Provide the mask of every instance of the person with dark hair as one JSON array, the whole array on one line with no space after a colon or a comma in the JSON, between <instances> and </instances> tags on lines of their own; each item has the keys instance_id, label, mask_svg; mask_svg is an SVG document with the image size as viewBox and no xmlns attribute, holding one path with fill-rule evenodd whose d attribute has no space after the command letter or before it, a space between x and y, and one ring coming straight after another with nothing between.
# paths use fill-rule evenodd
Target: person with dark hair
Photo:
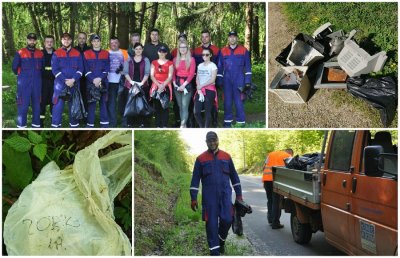
<instances>
[{"instance_id":1,"label":"person with dark hair","mask_svg":"<svg viewBox=\"0 0 400 258\"><path fill-rule=\"evenodd\" d=\"M122 86L124 82L123 71L124 62L128 59L128 54L126 50L119 48L120 44L118 37L114 36L110 38L110 49L108 50L109 54L110 64L110 70L108 74L108 92L107 109L109 121L110 122L109 127L117 127L117 99L122 92ZM118 108L120 112L121 114L120 108Z\"/></svg>"},{"instance_id":2,"label":"person with dark hair","mask_svg":"<svg viewBox=\"0 0 400 258\"><path fill-rule=\"evenodd\" d=\"M193 57L194 57L196 62L196 66L197 66L204 61L203 60L202 53L203 49L211 49L213 53L213 55L211 59L211 62L218 64L219 50L220 52L219 48L211 43L211 37L210 32L206 29L201 32L201 45L195 49L193 53Z\"/></svg>"},{"instance_id":3,"label":"person with dark hair","mask_svg":"<svg viewBox=\"0 0 400 258\"><path fill-rule=\"evenodd\" d=\"M200 63L204 62L203 55L203 49L207 49L211 50L212 53L210 61L214 63L216 65L218 64L218 60L220 53L220 49L216 46L211 43L211 35L208 29L204 29L201 33L201 45L195 49L193 53L193 57L195 58L196 63L196 67L198 67ZM211 126L212 127L217 127L218 123L218 105L214 105L212 106L211 115L211 120L209 126L205 126L207 127ZM214 92L217 93L217 90Z\"/></svg>"},{"instance_id":4,"label":"person with dark hair","mask_svg":"<svg viewBox=\"0 0 400 258\"><path fill-rule=\"evenodd\" d=\"M130 44L128 50L128 52L129 56L133 57L135 55L134 46L136 43L140 43L141 42L141 38L139 33L135 32L131 34L130 39Z\"/></svg>"},{"instance_id":5,"label":"person with dark hair","mask_svg":"<svg viewBox=\"0 0 400 258\"><path fill-rule=\"evenodd\" d=\"M211 126L212 118L212 111L215 106L218 107L217 99L218 100L216 88L215 83L217 72L217 65L210 61L213 56L213 52L210 48L206 48L202 50L202 57L204 62L198 65L197 71L196 84L196 90L194 106L194 114L198 124L201 128L205 127L207 128ZM205 122L203 121L202 114L203 108L205 111Z\"/></svg>"},{"instance_id":6,"label":"person with dark hair","mask_svg":"<svg viewBox=\"0 0 400 258\"><path fill-rule=\"evenodd\" d=\"M133 47L135 54L134 56L129 56L128 60L124 64L123 74L125 75L125 81L124 90L121 96L121 106L125 107L127 101L129 90L133 87L141 87L142 89L146 89L145 92L149 92L148 80L150 73L150 63L147 57L143 57L143 45L138 42ZM122 120L122 127L132 127L134 122L132 117L126 117L124 116ZM138 117L139 127L142 128L144 127L144 117ZM147 101L150 97L145 95Z\"/></svg>"},{"instance_id":7,"label":"person with dark hair","mask_svg":"<svg viewBox=\"0 0 400 258\"><path fill-rule=\"evenodd\" d=\"M236 196L236 200L243 201L241 185L239 177L231 157L228 153L223 151L218 148L219 144L218 135L211 131L206 134L206 142L208 150L199 155L195 162L190 187L191 207L194 212L198 209L197 197L201 181L202 186L202 218L206 223L206 232L210 255L218 256L225 253L225 242L233 219L232 188L233 186Z\"/></svg>"},{"instance_id":8,"label":"person with dark hair","mask_svg":"<svg viewBox=\"0 0 400 258\"><path fill-rule=\"evenodd\" d=\"M69 101L69 121L70 127L79 127L79 122L71 116L72 101L70 99L75 90L79 90L80 79L83 74L83 61L80 52L74 48L72 48L72 36L68 33L62 33L61 39L62 47L58 49L53 53L52 60L52 71L55 77L54 86L52 122L51 127L61 127L62 123L62 116L65 101Z\"/></svg>"},{"instance_id":9,"label":"person with dark hair","mask_svg":"<svg viewBox=\"0 0 400 258\"><path fill-rule=\"evenodd\" d=\"M52 101L54 90L54 76L52 72L51 61L53 54L55 50L53 46L54 46L54 36L50 35L46 35L44 38L44 47L42 51L44 56L44 69L42 73L42 87L41 96L40 111L40 115L41 127L44 128L44 123L46 116L46 108L49 104L50 108L50 115L52 112L53 105Z\"/></svg>"},{"instance_id":10,"label":"person with dark hair","mask_svg":"<svg viewBox=\"0 0 400 258\"><path fill-rule=\"evenodd\" d=\"M245 90L251 87L251 79L252 75L250 53L244 46L238 44L238 35L236 31L230 31L228 34L228 42L229 46L222 48L220 56L218 60L218 64L217 85L223 85L224 95L224 127L229 128L232 124L234 118L232 109L234 103L236 112L236 123L243 127L245 126L245 115L242 95Z\"/></svg>"},{"instance_id":11,"label":"person with dark hair","mask_svg":"<svg viewBox=\"0 0 400 258\"><path fill-rule=\"evenodd\" d=\"M79 32L77 37L77 41L78 43L74 48L80 52L83 56L83 54L85 51L90 49L90 48L87 44L87 34L84 32Z\"/></svg>"},{"instance_id":12,"label":"person with dark hair","mask_svg":"<svg viewBox=\"0 0 400 258\"><path fill-rule=\"evenodd\" d=\"M40 127L40 105L42 81L43 57L43 52L36 48L37 36L33 33L27 34L26 47L21 49L16 52L12 63L12 70L17 76L17 128L23 128L27 126L27 114L30 104L32 107L32 127Z\"/></svg>"},{"instance_id":13,"label":"person with dark hair","mask_svg":"<svg viewBox=\"0 0 400 258\"><path fill-rule=\"evenodd\" d=\"M94 127L95 123L95 114L97 101L99 102L100 114L100 127L106 128L109 127L109 122L107 108L106 104L108 92L108 81L107 77L110 70L110 65L109 52L105 50L101 49L101 37L94 33L90 38L90 42L92 46L92 49L85 51L84 56L85 76L87 80L88 114L87 119L87 127Z\"/></svg>"},{"instance_id":14,"label":"person with dark hair","mask_svg":"<svg viewBox=\"0 0 400 258\"><path fill-rule=\"evenodd\" d=\"M85 51L90 49L90 48L87 44L87 34L84 32L79 32L77 37L77 41L78 43L74 48L80 52L82 59L82 63L83 61L83 54ZM87 99L86 92L87 92L86 87L86 77L84 76L83 75L80 79L80 90L82 98L84 105L86 111L88 107L87 103Z\"/></svg>"},{"instance_id":15,"label":"person with dark hair","mask_svg":"<svg viewBox=\"0 0 400 258\"><path fill-rule=\"evenodd\" d=\"M184 33L180 33L178 37L178 46L181 43L187 43L187 35ZM171 55L172 59L177 57L178 51L179 49L178 48L174 48L171 52Z\"/></svg>"},{"instance_id":16,"label":"person with dark hair","mask_svg":"<svg viewBox=\"0 0 400 258\"><path fill-rule=\"evenodd\" d=\"M170 51L168 47L165 43L160 42L159 37L159 30L155 28L153 28L150 32L150 42L146 43L144 46L144 50L143 55L148 58L151 63L159 58L158 51L158 50L162 45L167 51L167 53L166 58L170 60L171 60L170 53Z\"/></svg>"},{"instance_id":17,"label":"person with dark hair","mask_svg":"<svg viewBox=\"0 0 400 258\"><path fill-rule=\"evenodd\" d=\"M170 102L172 99L172 88L171 83L173 75L173 62L166 58L168 51L166 47L161 45L158 50L159 59L155 60L151 63L151 71L150 76L152 80L152 85L150 89L150 95L153 99L153 103L155 111L155 119L156 127L160 128L164 128L168 126L169 110L168 106L163 106L161 102L161 95L166 94ZM154 94L158 97L153 97Z\"/></svg>"},{"instance_id":18,"label":"person with dark hair","mask_svg":"<svg viewBox=\"0 0 400 258\"><path fill-rule=\"evenodd\" d=\"M267 205L268 209L267 214L268 223L270 224L273 229L278 229L284 227L280 222L281 211L279 208L279 196L273 192L273 183L272 166L285 166L285 159L293 156L293 149L287 149L285 150L277 151L273 151L269 153L264 163L263 170L263 175L262 179L266 193L267 197Z\"/></svg>"}]
</instances>

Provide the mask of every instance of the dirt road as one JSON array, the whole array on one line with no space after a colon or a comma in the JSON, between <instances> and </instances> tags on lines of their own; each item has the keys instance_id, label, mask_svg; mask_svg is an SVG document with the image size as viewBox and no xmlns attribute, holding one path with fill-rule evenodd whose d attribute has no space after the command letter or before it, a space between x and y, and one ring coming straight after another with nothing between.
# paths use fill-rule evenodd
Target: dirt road
<instances>
[{"instance_id":1,"label":"dirt road","mask_svg":"<svg viewBox=\"0 0 400 258\"><path fill-rule=\"evenodd\" d=\"M360 128L383 127L379 120L379 112L361 100L356 100L351 95L344 92L336 92L333 90L322 89L317 91L309 97L309 101L304 104L289 104L285 103L274 93L268 92L268 127L273 128ZM289 24L281 9L280 3L268 3L268 10L268 87L281 65L275 61L275 57L286 47L299 32L293 26ZM392 127L397 126L397 123L393 122Z\"/></svg>"}]
</instances>

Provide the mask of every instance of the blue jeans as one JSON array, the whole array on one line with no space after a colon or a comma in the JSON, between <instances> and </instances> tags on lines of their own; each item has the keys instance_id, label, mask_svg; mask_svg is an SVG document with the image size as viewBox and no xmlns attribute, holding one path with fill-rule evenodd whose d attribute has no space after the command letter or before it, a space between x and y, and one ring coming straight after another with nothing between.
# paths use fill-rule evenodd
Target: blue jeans
<instances>
[{"instance_id":1,"label":"blue jeans","mask_svg":"<svg viewBox=\"0 0 400 258\"><path fill-rule=\"evenodd\" d=\"M116 106L118 91L119 87L119 83L109 83L108 88L108 94L107 109L109 121L109 127L116 127L117 125L117 113Z\"/></svg>"}]
</instances>

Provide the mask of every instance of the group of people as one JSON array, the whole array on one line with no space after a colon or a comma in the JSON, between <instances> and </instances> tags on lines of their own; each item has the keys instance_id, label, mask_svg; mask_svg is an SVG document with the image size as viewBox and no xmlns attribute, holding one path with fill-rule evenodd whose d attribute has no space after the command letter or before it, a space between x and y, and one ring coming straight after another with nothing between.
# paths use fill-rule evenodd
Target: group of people
<instances>
[{"instance_id":1,"label":"group of people","mask_svg":"<svg viewBox=\"0 0 400 258\"><path fill-rule=\"evenodd\" d=\"M78 127L83 123L88 127L94 127L96 123L96 107L99 102L100 127L117 127L119 113L122 127L154 127L164 128L169 126L169 105L161 100L172 101L177 125L182 128L188 127L216 127L218 105L217 84L223 88L224 100L224 127L231 127L234 120L233 105L236 111L236 123L245 125L245 114L243 104L243 90L251 87L251 64L249 51L245 47L238 44L238 34L234 31L228 32L228 46L221 49L211 44L210 32L206 30L201 32L201 45L191 52L186 33L181 33L178 37L178 45L171 52L165 43L160 42L158 29L152 29L150 33L150 42L142 45L139 33L132 33L129 46L128 50L120 49L118 37L111 37L108 50L101 49L101 35L93 34L89 37L90 47L88 46L86 33L80 32L77 37L78 45L72 48L73 39L70 33L63 33L61 37L62 47L56 50L54 46L54 37L50 35L45 36L43 50L36 49L37 37L34 33L27 34L27 46L16 52L12 66L13 71L17 76L17 127L26 127L29 105L32 109L32 127L44 127L47 106L50 106L51 127L61 127L65 101L68 102L70 127ZM152 121L152 117L123 115L130 93L136 86L154 109L155 124ZM74 118L71 98L79 90L87 117L81 120ZM198 125L188 123L192 116Z\"/></svg>"},{"instance_id":2,"label":"group of people","mask_svg":"<svg viewBox=\"0 0 400 258\"><path fill-rule=\"evenodd\" d=\"M196 212L198 208L198 203L197 199L201 182L202 194L202 218L205 222L207 239L210 255L217 256L225 253L225 244L228 233L233 221L232 187L234 189L237 201L243 201L242 189L239 177L231 157L228 153L219 149L219 141L218 136L215 132L211 131L206 134L206 142L208 149L196 158L193 170L190 188L191 204L191 209ZM285 165L285 159L293 156L293 149L286 149L284 150L274 151L269 153L264 163L262 179L267 197L267 205L268 209L267 216L268 223L272 229L280 229L284 227L280 222L281 213L280 202L280 195L273 192L273 178L272 167Z\"/></svg>"}]
</instances>

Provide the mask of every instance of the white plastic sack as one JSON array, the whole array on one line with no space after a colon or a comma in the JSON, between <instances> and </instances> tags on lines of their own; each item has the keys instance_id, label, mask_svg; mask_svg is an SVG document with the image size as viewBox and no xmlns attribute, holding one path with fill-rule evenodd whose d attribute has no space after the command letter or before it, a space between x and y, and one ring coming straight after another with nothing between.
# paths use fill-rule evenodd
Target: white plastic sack
<instances>
[{"instance_id":1,"label":"white plastic sack","mask_svg":"<svg viewBox=\"0 0 400 258\"><path fill-rule=\"evenodd\" d=\"M73 166L69 166L62 170L53 162L48 163L42 170L37 179L25 188L18 199L10 209L4 223L4 241L7 248L8 255L131 255L131 245L128 238L114 220L113 209L113 200L132 178L132 132L112 131L81 151L77 152ZM98 151L114 143L120 143L123 147L117 149L100 158L98 156Z\"/></svg>"}]
</instances>

